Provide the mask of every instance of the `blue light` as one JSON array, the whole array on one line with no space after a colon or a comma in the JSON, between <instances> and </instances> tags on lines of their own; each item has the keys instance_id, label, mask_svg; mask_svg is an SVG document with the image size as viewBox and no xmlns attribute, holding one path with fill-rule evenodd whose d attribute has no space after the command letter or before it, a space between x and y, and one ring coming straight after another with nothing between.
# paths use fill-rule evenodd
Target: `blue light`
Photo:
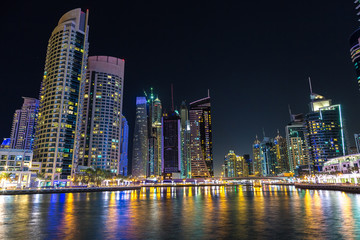
<instances>
[{"instance_id":1,"label":"blue light","mask_svg":"<svg viewBox=\"0 0 360 240\"><path fill-rule=\"evenodd\" d=\"M139 105L146 104L146 102L147 102L145 97L137 97L136 100L136 105Z\"/></svg>"}]
</instances>

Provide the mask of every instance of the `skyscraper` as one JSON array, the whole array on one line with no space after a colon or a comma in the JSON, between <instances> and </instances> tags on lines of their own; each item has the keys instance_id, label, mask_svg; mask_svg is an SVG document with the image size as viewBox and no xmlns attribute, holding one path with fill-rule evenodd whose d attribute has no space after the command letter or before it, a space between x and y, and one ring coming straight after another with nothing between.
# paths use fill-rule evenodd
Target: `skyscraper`
<instances>
[{"instance_id":1,"label":"skyscraper","mask_svg":"<svg viewBox=\"0 0 360 240\"><path fill-rule=\"evenodd\" d=\"M304 115L302 114L290 114L291 118L291 122L285 127L288 153L289 165L289 170L294 173L296 168L302 166L302 168L309 168L310 159L309 153L309 149L306 129Z\"/></svg>"},{"instance_id":2,"label":"skyscraper","mask_svg":"<svg viewBox=\"0 0 360 240\"><path fill-rule=\"evenodd\" d=\"M263 141L260 144L260 153L262 165L262 176L275 176L280 173L279 168L278 170L278 165L276 153L276 147L273 140L268 137L264 137Z\"/></svg>"},{"instance_id":3,"label":"skyscraper","mask_svg":"<svg viewBox=\"0 0 360 240\"><path fill-rule=\"evenodd\" d=\"M253 163L252 159L251 159L249 154L244 154L243 157L245 162L244 162L246 166L244 167L247 168L247 176L250 175L254 175L253 164ZM245 174L244 176L246 176Z\"/></svg>"},{"instance_id":4,"label":"skyscraper","mask_svg":"<svg viewBox=\"0 0 360 240\"><path fill-rule=\"evenodd\" d=\"M120 170L120 155L121 143L120 143L122 127L122 105L124 81L124 60L118 58L106 56L90 56L88 60L88 65L86 77L83 106L83 119L82 117L79 157L78 165L108 170L115 174L119 174Z\"/></svg>"},{"instance_id":5,"label":"skyscraper","mask_svg":"<svg viewBox=\"0 0 360 240\"><path fill-rule=\"evenodd\" d=\"M357 78L357 82L360 87L360 28L358 28L350 37L350 53L353 64L355 68ZM360 10L359 12L360 6L360 2L357 0L355 0L356 8L358 12L359 10L358 16L360 12Z\"/></svg>"},{"instance_id":6,"label":"skyscraper","mask_svg":"<svg viewBox=\"0 0 360 240\"><path fill-rule=\"evenodd\" d=\"M257 176L262 175L262 166L261 155L260 144L261 142L259 141L257 135L253 145L253 175Z\"/></svg>"},{"instance_id":7,"label":"skyscraper","mask_svg":"<svg viewBox=\"0 0 360 240\"><path fill-rule=\"evenodd\" d=\"M157 98L153 101L152 108L152 124L153 134L155 142L154 147L154 175L157 176L161 176L162 174L162 167L161 163L162 159L162 138L161 134L162 130L161 120L162 116L162 106L161 102L159 98Z\"/></svg>"},{"instance_id":8,"label":"skyscraper","mask_svg":"<svg viewBox=\"0 0 360 240\"><path fill-rule=\"evenodd\" d=\"M181 127L181 147L182 155L181 159L182 163L181 167L182 171L182 176L185 178L190 178L191 174L191 166L190 137L190 124L188 114L188 109L185 103L185 101L183 101L180 107Z\"/></svg>"},{"instance_id":9,"label":"skyscraper","mask_svg":"<svg viewBox=\"0 0 360 240\"><path fill-rule=\"evenodd\" d=\"M211 111L210 96L207 97L190 103L189 115L190 125L190 140L191 162L191 177L214 177L213 163L212 142L212 134Z\"/></svg>"},{"instance_id":10,"label":"skyscraper","mask_svg":"<svg viewBox=\"0 0 360 240\"><path fill-rule=\"evenodd\" d=\"M176 111L172 111L169 113L164 113L162 119L162 136L163 140L162 141L163 145L162 150L162 166L164 178L180 178L181 176L181 126L179 113Z\"/></svg>"},{"instance_id":11,"label":"skyscraper","mask_svg":"<svg viewBox=\"0 0 360 240\"><path fill-rule=\"evenodd\" d=\"M32 150L33 148L35 133L35 127L38 115L39 104L39 100L33 98L23 97L24 101L21 109L15 111L12 128L11 135L11 149L21 149Z\"/></svg>"},{"instance_id":12,"label":"skyscraper","mask_svg":"<svg viewBox=\"0 0 360 240\"><path fill-rule=\"evenodd\" d=\"M79 8L70 11L62 16L52 33L48 44L44 74L40 92L40 102L38 123L36 129L34 152L34 160L42 163L41 171L44 173L48 184L52 184L57 180L64 182L71 180L73 166L77 163L79 132L81 113L81 104L80 97L85 79L85 72L87 60L88 46L88 12L85 13Z\"/></svg>"},{"instance_id":13,"label":"skyscraper","mask_svg":"<svg viewBox=\"0 0 360 240\"><path fill-rule=\"evenodd\" d=\"M123 115L122 117L122 123L121 121L122 126L121 130L120 149L120 157L119 170L119 174L123 176L127 176L128 174L128 141L129 127L126 119Z\"/></svg>"},{"instance_id":14,"label":"skyscraper","mask_svg":"<svg viewBox=\"0 0 360 240\"><path fill-rule=\"evenodd\" d=\"M331 100L317 94L311 92L310 112L306 116L306 127L308 135L308 142L310 150L310 155L315 171L321 171L323 165L328 159L345 155L346 154L346 150L344 135L344 130L341 106L340 104L332 105Z\"/></svg>"},{"instance_id":15,"label":"skyscraper","mask_svg":"<svg viewBox=\"0 0 360 240\"><path fill-rule=\"evenodd\" d=\"M145 177L147 173L147 164L149 160L149 152L148 129L148 123L147 106L147 102L145 97L136 97L136 115L133 142L132 168L132 176L139 177Z\"/></svg>"},{"instance_id":16,"label":"skyscraper","mask_svg":"<svg viewBox=\"0 0 360 240\"><path fill-rule=\"evenodd\" d=\"M287 149L287 144L286 139L282 137L278 130L278 135L274 138L274 142L276 151L277 164L278 172L281 173L289 172L289 163Z\"/></svg>"},{"instance_id":17,"label":"skyscraper","mask_svg":"<svg viewBox=\"0 0 360 240\"><path fill-rule=\"evenodd\" d=\"M232 150L231 149L227 155L225 155L224 163L225 169L224 168L225 173L225 177L247 177L249 174L249 169L247 159L245 159L245 157L249 159L249 155L239 156L241 155L236 155L234 151Z\"/></svg>"},{"instance_id":18,"label":"skyscraper","mask_svg":"<svg viewBox=\"0 0 360 240\"><path fill-rule=\"evenodd\" d=\"M236 177L236 163L237 157L234 151L232 150L230 150L228 154L226 154L224 158L224 162L225 170L224 168L225 176L226 177Z\"/></svg>"},{"instance_id":19,"label":"skyscraper","mask_svg":"<svg viewBox=\"0 0 360 240\"><path fill-rule=\"evenodd\" d=\"M147 102L148 110L148 128L149 150L149 157L147 165L147 176L161 176L161 127L162 107L160 99L155 97L153 93L153 89L151 87Z\"/></svg>"}]
</instances>

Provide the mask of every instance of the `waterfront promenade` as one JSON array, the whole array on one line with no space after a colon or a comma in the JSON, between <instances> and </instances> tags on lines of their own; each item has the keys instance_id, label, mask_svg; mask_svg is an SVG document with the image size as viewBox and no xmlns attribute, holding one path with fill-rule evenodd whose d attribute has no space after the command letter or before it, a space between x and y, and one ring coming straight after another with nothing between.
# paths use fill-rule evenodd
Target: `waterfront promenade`
<instances>
[{"instance_id":1,"label":"waterfront promenade","mask_svg":"<svg viewBox=\"0 0 360 240\"><path fill-rule=\"evenodd\" d=\"M353 193L360 193L360 186L358 185L348 184L350 185L340 184L295 184L295 186L296 188L314 190L324 190L341 191Z\"/></svg>"},{"instance_id":2,"label":"waterfront promenade","mask_svg":"<svg viewBox=\"0 0 360 240\"><path fill-rule=\"evenodd\" d=\"M95 192L116 191L139 190L143 187L184 187L219 186L225 186L228 184L175 184L177 185L171 184L146 184L148 185L141 184L143 185L120 186L113 186L91 187L81 187L47 188L36 188L24 189L4 190L0 190L0 195L13 195L36 194L42 194L65 193L70 193L91 192Z\"/></svg>"}]
</instances>

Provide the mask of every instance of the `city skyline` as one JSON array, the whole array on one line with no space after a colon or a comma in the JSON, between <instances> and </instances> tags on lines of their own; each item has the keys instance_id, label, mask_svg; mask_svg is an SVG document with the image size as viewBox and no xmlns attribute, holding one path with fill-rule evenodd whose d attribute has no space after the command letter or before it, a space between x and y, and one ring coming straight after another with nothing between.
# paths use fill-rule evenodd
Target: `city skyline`
<instances>
[{"instance_id":1,"label":"city skyline","mask_svg":"<svg viewBox=\"0 0 360 240\"><path fill-rule=\"evenodd\" d=\"M148 37L147 41L137 39L148 31L138 22L131 23L132 18L125 14L124 22L119 22L127 34L116 35L107 41L121 43L107 48L107 42L98 38L102 35L101 24L106 25L100 19L105 9L111 11L110 7L84 3L83 6L64 5L50 11L42 17L51 23L39 32L33 28L34 34L26 34L26 44L31 44L31 48L24 48L22 53L32 61L24 67L16 84L11 82L13 76L6 73L3 78L4 84L15 91L6 91L0 98L11 102L8 106L1 106L4 115L0 137L9 137L13 111L21 107L21 96L37 97L42 76L47 42L53 27L61 16L68 11L77 7L89 7L90 15L90 55L109 55L130 60L125 74L127 80L124 97L124 114L128 119L131 133L134 128L134 108L135 96L140 95L143 89L152 86L157 89L164 105L164 109L169 110L170 96L169 85L173 81L175 89L175 102L179 103L185 98L188 103L201 97L210 87L212 98L214 149L214 163L217 175L225 154L232 148L239 154L251 153L251 146L256 134L260 136L263 128L270 137L276 136L276 128L284 136L284 129L288 121L287 105L290 104L294 112L306 113L308 100L307 76L312 76L314 91L342 104L347 125L348 136L354 146L352 135L360 130L355 123L358 115L356 108L359 102L359 93L354 69L350 59L348 39L358 26L353 1L340 3L328 3L325 8L319 3L299 3L299 12L307 11L309 19L299 20L300 16L291 16L285 12L293 8L288 4L281 6L284 10L270 23L263 22L267 16L264 12L266 7L274 8L280 6L273 3L235 4L235 10L241 7L251 10L256 16L245 15L245 19L238 17L225 3L216 10L211 2L206 5L202 11L198 5L194 5L194 12L190 12L189 18L197 21L185 31L185 27L192 22L188 20L180 21L180 16L170 17L159 12L159 16L167 16L178 32L172 31L166 32L167 25L158 22L156 17L150 14L154 22L150 29L160 25L152 37ZM266 36L264 42L248 42L263 35L258 28L253 32L237 20L241 20L253 27L267 26L276 32L290 26L282 22L283 18L288 20L296 26L305 26L308 36L298 39L293 36L302 36L300 29L280 38ZM35 23L36 17L23 18L29 13L24 12L26 5L19 8L18 18L15 22L21 20L21 28ZM6 51L2 66L9 66L10 70L17 55ZM219 20L227 11L230 15L214 26L209 14L218 13L214 19ZM186 46L181 48L184 54L174 49L181 39ZM11 46L17 42L2 39L2 45ZM202 43L206 44L190 55L187 49L194 49ZM245 51L241 44L247 45L253 51L259 46L254 53ZM41 8L35 4L28 7L36 13ZM199 27L210 40L196 34ZM212 45L218 42L223 43L229 42L231 47ZM263 50L266 54L265 59L256 58ZM7 8L5 17L12 12L14 5ZM320 61L331 58L335 67L328 66L330 61ZM271 103L273 114L269 114L267 104ZM184 67L178 67L178 62L187 61ZM191 83L195 84L196 91L188 89ZM185 8L174 10L169 7L169 11L182 12ZM246 29L242 34L236 33L241 27ZM190 38L184 37L185 32L196 37ZM161 46L163 41L170 41L169 45ZM5 34L13 31L5 26ZM311 58L307 56L311 51L315 51ZM135 10L130 5L128 14ZM210 35L211 30L216 30L216 35ZM235 39L240 40L239 44L232 43ZM236 58L245 58L244 63ZM251 20L260 21L250 24ZM135 48L140 46L141 53ZM262 13L264 19L258 19ZM136 28L138 34L132 34ZM12 33L16 36L23 33ZM152 58L154 63L148 64ZM211 68L218 69L215 73ZM336 15L337 10L342 13ZM132 139L132 132L128 138ZM260 67L263 71L257 72ZM159 38L164 34L164 39ZM178 36L179 40L173 40ZM192 56L192 60L186 56ZM160 42L152 45L156 41Z\"/></svg>"}]
</instances>

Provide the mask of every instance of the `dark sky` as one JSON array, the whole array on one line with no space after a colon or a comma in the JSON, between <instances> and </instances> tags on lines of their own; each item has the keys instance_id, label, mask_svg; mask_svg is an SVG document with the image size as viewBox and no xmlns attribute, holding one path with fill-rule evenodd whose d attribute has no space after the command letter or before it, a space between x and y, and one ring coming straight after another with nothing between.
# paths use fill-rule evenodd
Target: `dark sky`
<instances>
[{"instance_id":1,"label":"dark sky","mask_svg":"<svg viewBox=\"0 0 360 240\"><path fill-rule=\"evenodd\" d=\"M252 153L251 146L256 134L262 137L262 127L268 136L274 137L278 128L284 137L284 128L289 120L287 104L297 113L307 111L309 99L308 76L312 78L314 91L343 105L348 134L352 144L353 134L360 131L359 120L360 93L356 81L355 73L349 55L348 37L358 26L353 0L305 1L266 1L262 0L226 1L149 1L119 0L111 4L107 1L57 1L55 5L50 1L39 3L35 1L8 1L2 8L0 17L1 31L1 52L0 137L9 137L13 113L22 103L21 96L38 97L45 59L47 43L53 29L62 15L73 8L90 9L89 27L90 55L107 55L124 58L126 62L125 71L124 112L132 129L134 125L135 97L142 94L144 89L154 87L165 108L170 109L170 83L174 84L175 105L179 106L183 98L189 102L206 96L208 87L212 98L214 157L216 170L220 169L225 154L232 148L238 154Z\"/></svg>"}]
</instances>

